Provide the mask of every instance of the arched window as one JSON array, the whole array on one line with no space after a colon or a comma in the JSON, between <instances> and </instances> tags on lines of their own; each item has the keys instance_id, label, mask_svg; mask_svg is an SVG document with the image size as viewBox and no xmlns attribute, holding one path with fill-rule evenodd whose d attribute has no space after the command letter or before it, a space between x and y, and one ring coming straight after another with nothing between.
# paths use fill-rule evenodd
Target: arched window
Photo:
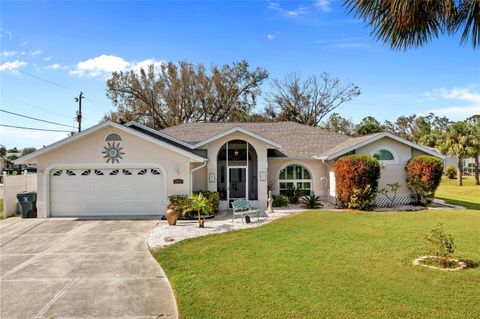
<instances>
[{"instance_id":1,"label":"arched window","mask_svg":"<svg viewBox=\"0 0 480 319\"><path fill-rule=\"evenodd\" d=\"M380 161L394 161L395 159L393 153L388 150L384 149L381 149L374 153L373 157Z\"/></svg>"},{"instance_id":2,"label":"arched window","mask_svg":"<svg viewBox=\"0 0 480 319\"><path fill-rule=\"evenodd\" d=\"M120 135L115 133L113 133L109 134L106 138L105 141L118 141L116 142L122 141L122 139Z\"/></svg>"},{"instance_id":3,"label":"arched window","mask_svg":"<svg viewBox=\"0 0 480 319\"><path fill-rule=\"evenodd\" d=\"M308 169L301 165L297 164L294 164L287 166L280 171L279 178L279 194L285 194L288 188L294 187L301 190L301 195L310 195L312 190L312 177Z\"/></svg>"}]
</instances>

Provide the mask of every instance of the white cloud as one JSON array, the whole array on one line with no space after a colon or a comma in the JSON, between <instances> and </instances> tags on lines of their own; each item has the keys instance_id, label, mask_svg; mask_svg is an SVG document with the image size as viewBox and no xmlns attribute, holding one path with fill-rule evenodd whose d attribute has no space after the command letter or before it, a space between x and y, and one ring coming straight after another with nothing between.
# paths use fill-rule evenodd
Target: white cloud
<instances>
[{"instance_id":1,"label":"white cloud","mask_svg":"<svg viewBox=\"0 0 480 319\"><path fill-rule=\"evenodd\" d=\"M51 57L45 57L41 59L44 61L50 61L51 59Z\"/></svg>"},{"instance_id":2,"label":"white cloud","mask_svg":"<svg viewBox=\"0 0 480 319\"><path fill-rule=\"evenodd\" d=\"M275 39L275 35L271 34L267 34L267 36L266 36L268 40L272 40Z\"/></svg>"},{"instance_id":3,"label":"white cloud","mask_svg":"<svg viewBox=\"0 0 480 319\"><path fill-rule=\"evenodd\" d=\"M62 66L60 64L56 63L54 64L52 64L45 67L47 69L56 70L62 68Z\"/></svg>"},{"instance_id":4,"label":"white cloud","mask_svg":"<svg viewBox=\"0 0 480 319\"><path fill-rule=\"evenodd\" d=\"M473 115L480 114L480 91L474 91L475 86L470 86L463 88L454 88L450 89L442 88L425 93L426 100L432 100L436 101L441 100L445 100L449 101L452 100L456 101L455 105L451 105L443 107L437 107L430 110L429 111L441 116L449 116L455 118L461 118L468 117Z\"/></svg>"},{"instance_id":5,"label":"white cloud","mask_svg":"<svg viewBox=\"0 0 480 319\"><path fill-rule=\"evenodd\" d=\"M34 51L30 53L32 57L33 56L36 56L41 54L42 52L43 54L43 50L38 50Z\"/></svg>"},{"instance_id":6,"label":"white cloud","mask_svg":"<svg viewBox=\"0 0 480 319\"><path fill-rule=\"evenodd\" d=\"M86 76L95 77L106 73L110 73L116 71L120 71L125 69L129 66L129 62L126 61L122 58L116 56L110 55L100 55L100 56L83 61L79 62L76 66L74 70L70 71L71 74L79 76Z\"/></svg>"},{"instance_id":7,"label":"white cloud","mask_svg":"<svg viewBox=\"0 0 480 319\"><path fill-rule=\"evenodd\" d=\"M370 48L371 46L368 39L361 37L350 37L352 38L347 38L332 40L318 40L314 41L314 43L322 45L326 47L337 48L345 49L364 48Z\"/></svg>"},{"instance_id":8,"label":"white cloud","mask_svg":"<svg viewBox=\"0 0 480 319\"><path fill-rule=\"evenodd\" d=\"M0 38L3 38L4 36L9 38L10 39L11 39L13 35L11 31L3 29L4 28L0 28Z\"/></svg>"},{"instance_id":9,"label":"white cloud","mask_svg":"<svg viewBox=\"0 0 480 319\"><path fill-rule=\"evenodd\" d=\"M27 65L27 62L18 60L14 60L16 61L9 61L4 63L0 65L0 71L5 71L14 72L21 67Z\"/></svg>"},{"instance_id":10,"label":"white cloud","mask_svg":"<svg viewBox=\"0 0 480 319\"><path fill-rule=\"evenodd\" d=\"M299 7L290 10L282 8L279 3L273 2L269 2L267 8L273 11L274 11L280 16L288 18L295 18L306 15L311 11L308 7Z\"/></svg>"},{"instance_id":11,"label":"white cloud","mask_svg":"<svg viewBox=\"0 0 480 319\"><path fill-rule=\"evenodd\" d=\"M315 6L321 11L326 12L330 12L332 10L330 6L331 2L331 0L316 0L315 2Z\"/></svg>"},{"instance_id":12,"label":"white cloud","mask_svg":"<svg viewBox=\"0 0 480 319\"><path fill-rule=\"evenodd\" d=\"M10 57L16 55L17 52L15 51L2 51L1 53L0 51L0 56L6 57Z\"/></svg>"},{"instance_id":13,"label":"white cloud","mask_svg":"<svg viewBox=\"0 0 480 319\"><path fill-rule=\"evenodd\" d=\"M128 71L132 70L137 71L141 68L145 68L149 65L153 64L158 69L164 62L153 59L148 59L140 61L127 61L120 57L112 55L103 55L80 62L69 72L73 75L80 76L94 77L109 76L112 72L119 71Z\"/></svg>"}]
</instances>

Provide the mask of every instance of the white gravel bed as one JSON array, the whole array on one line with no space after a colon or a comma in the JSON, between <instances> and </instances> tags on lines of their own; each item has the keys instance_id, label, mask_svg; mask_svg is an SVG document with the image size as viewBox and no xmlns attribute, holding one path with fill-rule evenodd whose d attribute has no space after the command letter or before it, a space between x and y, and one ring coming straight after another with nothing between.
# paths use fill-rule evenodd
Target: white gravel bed
<instances>
[{"instance_id":1,"label":"white gravel bed","mask_svg":"<svg viewBox=\"0 0 480 319\"><path fill-rule=\"evenodd\" d=\"M236 218L233 223L231 213L221 212L214 218L205 220L205 228L198 228L198 220L179 220L176 226L169 226L167 221L161 221L150 233L148 239L148 244L150 248L164 247L186 239L203 236L216 233L220 233L248 228L254 228L268 223L280 218L298 213L307 210L300 208L293 207L289 209L275 209L273 213L262 217L261 215L258 221L256 215L251 217L251 223L242 222L240 218ZM168 241L169 238L174 241Z\"/></svg>"}]
</instances>

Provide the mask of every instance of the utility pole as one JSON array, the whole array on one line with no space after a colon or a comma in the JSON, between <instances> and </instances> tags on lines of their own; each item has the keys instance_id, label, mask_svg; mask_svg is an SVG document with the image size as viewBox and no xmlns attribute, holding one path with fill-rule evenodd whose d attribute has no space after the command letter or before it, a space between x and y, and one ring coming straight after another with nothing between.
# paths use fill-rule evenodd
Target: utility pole
<instances>
[{"instance_id":1,"label":"utility pole","mask_svg":"<svg viewBox=\"0 0 480 319\"><path fill-rule=\"evenodd\" d=\"M78 99L76 96L75 101L78 102L78 106L77 117L76 117L78 124L78 132L81 132L82 113L82 99L84 98L83 93L84 92L80 92Z\"/></svg>"}]
</instances>

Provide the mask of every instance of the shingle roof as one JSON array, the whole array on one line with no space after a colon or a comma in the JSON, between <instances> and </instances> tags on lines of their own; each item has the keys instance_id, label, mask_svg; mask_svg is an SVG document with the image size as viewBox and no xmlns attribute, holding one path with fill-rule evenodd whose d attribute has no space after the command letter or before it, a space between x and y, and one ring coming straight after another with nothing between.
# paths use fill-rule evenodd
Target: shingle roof
<instances>
[{"instance_id":1,"label":"shingle roof","mask_svg":"<svg viewBox=\"0 0 480 319\"><path fill-rule=\"evenodd\" d=\"M383 134L383 132L378 132L380 133L375 133L361 136L357 137L351 137L342 142L326 151L321 156L327 157L335 154L351 147L359 144L363 142L372 138L374 139L375 137Z\"/></svg>"},{"instance_id":2,"label":"shingle roof","mask_svg":"<svg viewBox=\"0 0 480 319\"><path fill-rule=\"evenodd\" d=\"M292 158L311 158L314 156L321 156L331 149L342 143L354 139L345 135L331 132L317 128L292 122L262 122L246 123L224 122L212 122L208 123L198 122L187 123L161 130L161 132L187 143L193 145L201 142L227 131L238 127L244 129L268 139L276 142L282 145L281 149L272 152L271 156L284 156Z\"/></svg>"}]
</instances>

